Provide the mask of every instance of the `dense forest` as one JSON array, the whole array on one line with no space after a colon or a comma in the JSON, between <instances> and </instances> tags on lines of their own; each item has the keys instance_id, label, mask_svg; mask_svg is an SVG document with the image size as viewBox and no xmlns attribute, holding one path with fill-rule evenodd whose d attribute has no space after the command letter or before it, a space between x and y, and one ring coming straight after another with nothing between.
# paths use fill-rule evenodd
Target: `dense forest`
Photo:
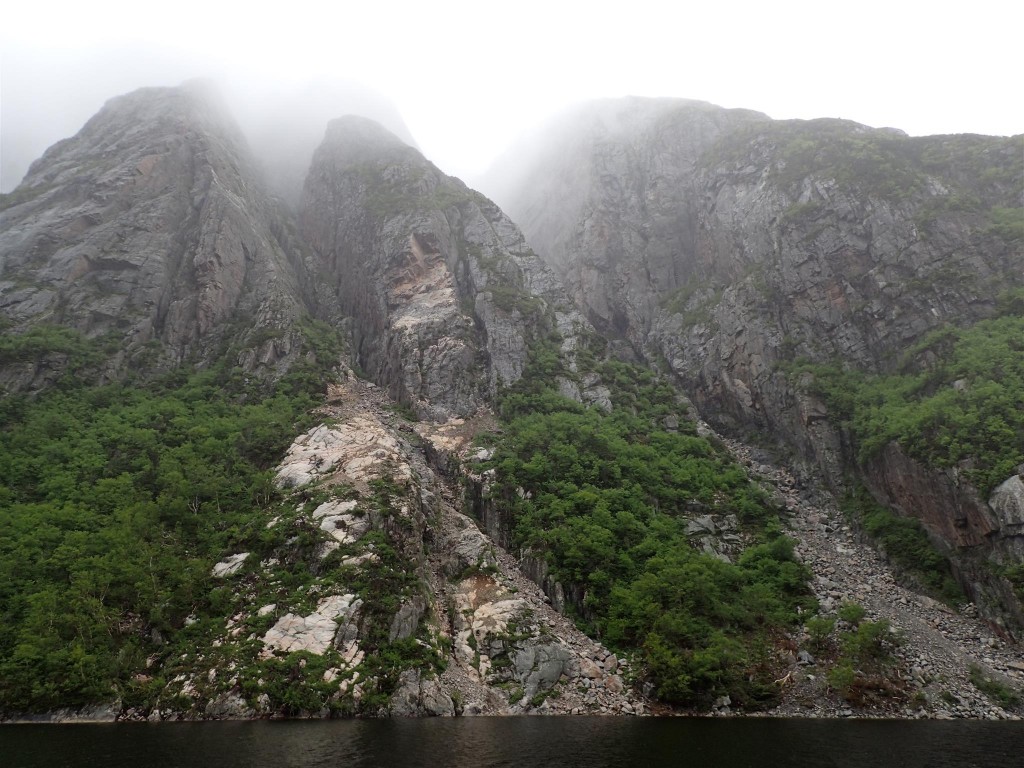
<instances>
[{"instance_id":1,"label":"dense forest","mask_svg":"<svg viewBox=\"0 0 1024 768\"><path fill-rule=\"evenodd\" d=\"M496 473L494 503L505 506L512 517L514 542L547 559L554 577L583 591L583 602L570 606L582 623L623 653L637 651L661 700L707 708L718 696L729 695L736 706L756 708L769 704L778 693L775 650L777 638L815 606L808 587L809 571L794 558L793 541L783 535L776 509L723 449L699 435L671 386L647 370L616 361L587 361L598 368L616 406L610 412L586 406L557 393L556 377L569 375L553 351L536 348L526 377L503 396L499 408L504 428L491 464ZM733 531L734 553L705 551L689 522L697 515Z\"/></svg>"},{"instance_id":2,"label":"dense forest","mask_svg":"<svg viewBox=\"0 0 1024 768\"><path fill-rule=\"evenodd\" d=\"M294 435L313 421L312 409L320 402L324 377L341 350L336 335L321 324L308 323L306 338L315 356L275 383L264 381L224 364L202 371L179 370L149 379L100 383L103 346L67 329L40 326L25 334L0 337L0 360L14 361L58 354L68 366L57 386L36 395L15 395L0 399L0 506L5 511L0 520L0 710L36 711L100 701L128 691L132 676L145 669L147 656L159 652L190 620L222 610L224 602L210 576L211 565L261 526L259 514L282 501L271 471Z\"/></svg>"}]
</instances>

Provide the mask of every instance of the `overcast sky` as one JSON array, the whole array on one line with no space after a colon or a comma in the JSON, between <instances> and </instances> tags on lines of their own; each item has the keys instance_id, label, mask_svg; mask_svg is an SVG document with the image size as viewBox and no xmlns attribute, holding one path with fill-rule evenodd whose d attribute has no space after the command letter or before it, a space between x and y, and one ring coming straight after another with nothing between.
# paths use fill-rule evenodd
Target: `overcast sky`
<instances>
[{"instance_id":1,"label":"overcast sky","mask_svg":"<svg viewBox=\"0 0 1024 768\"><path fill-rule=\"evenodd\" d=\"M472 179L518 136L564 105L584 99L623 95L676 96L762 111L776 118L843 117L870 125L899 127L913 135L962 132L1008 135L1024 132L1024 4L1010 0L822 2L682 2L631 0L613 3L518 0L514 2L329 2L220 3L213 0L52 2L31 0L6 4L0 15L0 132L4 192L16 184L28 163L52 143L76 132L107 98L146 85L172 85L194 76L217 76L231 93L258 94L261 88L298 86L324 74L359 81L392 99L423 152L446 172Z\"/></svg>"}]
</instances>

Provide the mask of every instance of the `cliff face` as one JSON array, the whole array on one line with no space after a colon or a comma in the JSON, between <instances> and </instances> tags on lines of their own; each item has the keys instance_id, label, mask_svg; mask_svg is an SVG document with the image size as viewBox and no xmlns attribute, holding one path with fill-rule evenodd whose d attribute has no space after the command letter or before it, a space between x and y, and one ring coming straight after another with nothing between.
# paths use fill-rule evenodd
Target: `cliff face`
<instances>
[{"instance_id":1,"label":"cliff face","mask_svg":"<svg viewBox=\"0 0 1024 768\"><path fill-rule=\"evenodd\" d=\"M239 361L248 369L285 366L299 351L294 323L304 315L329 310L329 301L318 300L313 275L287 220L263 192L236 128L200 85L145 89L113 99L75 136L57 144L32 166L22 185L4 199L0 239L0 311L16 331L42 322L70 326L90 336L118 338L121 347L111 365L115 371L145 360L164 367L186 360L209 361L229 338L249 349ZM11 387L31 386L37 372L25 369L10 373Z\"/></svg>"},{"instance_id":2,"label":"cliff face","mask_svg":"<svg viewBox=\"0 0 1024 768\"><path fill-rule=\"evenodd\" d=\"M930 532L952 549L980 548L1009 563L1019 549L1019 530L982 499L976 512L947 521L922 488L944 495L946 507L964 508L974 490L918 467L922 476L913 482L891 483L891 461L856 467L834 414L813 393L812 381L786 373L786 365L796 360L835 363L869 372L894 371L902 352L933 330L949 324L963 327L996 314L999 295L1024 283L1022 242L1000 224L1001 212L1020 207L1022 159L1021 140L967 136L918 138L834 120L776 122L754 113L724 110L700 103L631 99L590 105L555 128L545 152L510 156L522 166L510 183L495 186L501 202L523 229L531 245L563 275L579 306L601 331L627 340L638 355L675 373L706 418L721 425L775 435L836 483L850 470L859 471L877 497L924 522ZM1020 616L1012 599L1007 609Z\"/></svg>"},{"instance_id":3,"label":"cliff face","mask_svg":"<svg viewBox=\"0 0 1024 768\"><path fill-rule=\"evenodd\" d=\"M568 334L581 322L551 271L531 251L517 227L491 201L437 170L421 154L369 120L351 117L333 121L314 158L304 191L300 217L303 236L329 272L346 313L353 317L355 353L360 365L395 397L424 416L440 419L471 414L489 400L500 386L514 383L523 373L529 340L556 326Z\"/></svg>"}]
</instances>

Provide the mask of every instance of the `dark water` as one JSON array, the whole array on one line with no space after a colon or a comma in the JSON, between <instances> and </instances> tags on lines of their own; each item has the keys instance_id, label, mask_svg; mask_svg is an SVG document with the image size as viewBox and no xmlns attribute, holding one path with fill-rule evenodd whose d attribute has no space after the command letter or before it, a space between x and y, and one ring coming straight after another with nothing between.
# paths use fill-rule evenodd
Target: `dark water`
<instances>
[{"instance_id":1,"label":"dark water","mask_svg":"<svg viewBox=\"0 0 1024 768\"><path fill-rule=\"evenodd\" d=\"M593 766L763 766L894 767L1024 768L1024 722L896 721L818 721L771 719L635 719L590 717L556 718L525 717L425 720L77 725L0 725L0 767L19 768L59 766L117 768L162 768L166 766L215 766L219 768L280 768L290 766L373 766L467 768L484 766L581 768Z\"/></svg>"}]
</instances>

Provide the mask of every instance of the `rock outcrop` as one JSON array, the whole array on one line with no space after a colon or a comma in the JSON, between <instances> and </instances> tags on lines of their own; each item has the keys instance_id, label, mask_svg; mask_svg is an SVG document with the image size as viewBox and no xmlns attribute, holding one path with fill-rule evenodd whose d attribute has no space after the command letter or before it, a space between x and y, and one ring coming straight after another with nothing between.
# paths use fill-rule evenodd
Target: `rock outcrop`
<instances>
[{"instance_id":1,"label":"rock outcrop","mask_svg":"<svg viewBox=\"0 0 1024 768\"><path fill-rule=\"evenodd\" d=\"M391 716L440 716L556 712L640 714L646 709L645 699L623 686L618 659L577 630L520 571L517 562L487 539L473 520L458 511L458 479L439 475L429 465L408 423L392 411L382 389L352 376L330 389L330 402L320 413L329 421L299 436L278 468L277 481L291 493L295 509L258 523L273 548L258 564L236 554L220 563L218 583L235 592L235 614L213 628L214 637L193 655L169 658L161 672L170 682L150 712L133 711L128 719L224 718L280 715L327 716L334 713ZM471 430L444 446L463 461L473 449ZM300 589L282 589L283 580L303 581ZM319 702L316 709L300 709L295 702ZM320 463L308 452L318 445Z\"/></svg>"}]
</instances>

